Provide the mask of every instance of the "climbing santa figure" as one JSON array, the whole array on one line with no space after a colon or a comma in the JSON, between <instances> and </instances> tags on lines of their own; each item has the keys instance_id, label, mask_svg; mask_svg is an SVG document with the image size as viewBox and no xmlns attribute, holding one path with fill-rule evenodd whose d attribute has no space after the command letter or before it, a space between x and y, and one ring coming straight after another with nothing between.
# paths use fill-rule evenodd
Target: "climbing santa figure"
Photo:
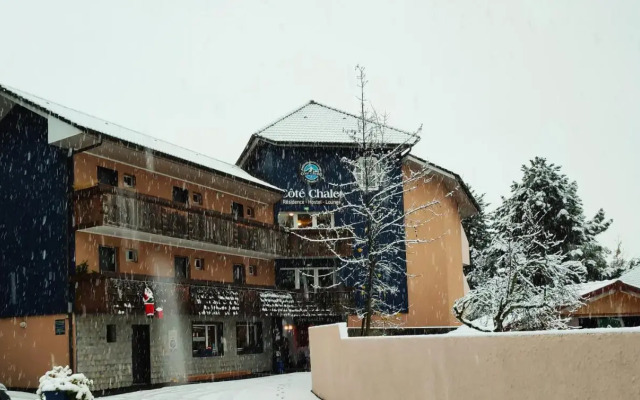
<instances>
[{"instance_id":1,"label":"climbing santa figure","mask_svg":"<svg viewBox=\"0 0 640 400\"><path fill-rule=\"evenodd\" d=\"M145 313L147 317L153 317L155 313L155 309L153 293L150 288L146 287L145 286L143 297L143 301L144 305Z\"/></svg>"}]
</instances>

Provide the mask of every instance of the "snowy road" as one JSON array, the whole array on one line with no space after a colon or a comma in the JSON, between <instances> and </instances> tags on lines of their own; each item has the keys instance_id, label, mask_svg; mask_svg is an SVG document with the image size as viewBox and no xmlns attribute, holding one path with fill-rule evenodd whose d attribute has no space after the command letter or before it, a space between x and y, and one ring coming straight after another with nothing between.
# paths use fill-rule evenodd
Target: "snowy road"
<instances>
[{"instance_id":1,"label":"snowy road","mask_svg":"<svg viewBox=\"0 0 640 400\"><path fill-rule=\"evenodd\" d=\"M230 381L194 384L175 386L104 397L101 399L116 400L176 400L180 399L201 400L318 400L311 392L311 373L293 373L288 374L257 378Z\"/></svg>"}]
</instances>

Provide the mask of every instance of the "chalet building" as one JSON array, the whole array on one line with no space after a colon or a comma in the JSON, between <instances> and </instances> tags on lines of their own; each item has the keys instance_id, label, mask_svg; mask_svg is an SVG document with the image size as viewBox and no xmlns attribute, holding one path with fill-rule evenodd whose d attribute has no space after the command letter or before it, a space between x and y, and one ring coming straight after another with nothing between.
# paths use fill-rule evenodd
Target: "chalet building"
<instances>
[{"instance_id":1,"label":"chalet building","mask_svg":"<svg viewBox=\"0 0 640 400\"><path fill-rule=\"evenodd\" d=\"M68 365L94 379L96 389L124 387L133 385L226 377L273 370L274 341L281 337L282 318L295 316L345 318L340 303L348 298L333 298L334 292L303 295L300 291L275 288L275 260L323 255L324 246L313 246L275 224L274 210L284 191L236 167L84 114L12 88L0 87L0 276L0 381L10 387L35 388L41 375L53 365ZM148 317L144 300L155 305Z\"/></svg>"},{"instance_id":2,"label":"chalet building","mask_svg":"<svg viewBox=\"0 0 640 400\"><path fill-rule=\"evenodd\" d=\"M345 216L335 212L338 197L327 183L349 175L339 158L356 151L343 134L357 123L355 116L312 102L253 135L235 166L79 112L10 87L0 86L0 341L0 382L12 388L36 388L40 376L53 365L68 365L94 380L96 390L176 381L214 379L271 371L278 367L276 353L304 366L310 325L346 320L352 328L360 325L353 313L355 301L348 277L336 272L339 258L322 243L303 239L317 236L323 227L339 225ZM408 154L398 166L398 179L413 168L429 167L432 178L399 200L404 207L438 198L437 215L429 224L400 233L408 238L418 237L438 240L406 247L406 274L395 278L401 291L392 301L403 311L392 320L394 329L430 330L457 326L450 311L453 301L464 294L463 264L468 263L468 245L459 221L477 212L477 206L458 175ZM312 184L300 169L305 164L322 178ZM348 256L354 251L347 241L339 249L339 255ZM298 201L292 193L301 191L314 202ZM390 321L375 321L382 327ZM409 218L428 218L418 214Z\"/></svg>"},{"instance_id":3,"label":"chalet building","mask_svg":"<svg viewBox=\"0 0 640 400\"><path fill-rule=\"evenodd\" d=\"M582 328L633 327L640 326L640 268L636 268L627 272L617 279L590 282L578 284L574 286L582 301L583 305L576 310L563 312L565 316L570 318L569 322L570 326Z\"/></svg>"},{"instance_id":4,"label":"chalet building","mask_svg":"<svg viewBox=\"0 0 640 400\"><path fill-rule=\"evenodd\" d=\"M404 261L406 273L392 278L400 293L388 299L394 310L402 311L390 319L376 321L378 327L418 333L450 328L459 325L451 313L453 303L465 293L466 280L463 274L463 266L469 263L468 243L460 221L478 212L478 207L463 181L456 174L409 153L397 166L398 179L408 176L411 171L429 170L428 179L412 184L416 189L405 191L396 202L405 211L435 200L440 203L430 209L409 214L405 226L419 226L399 233L409 239L425 239L425 242L407 245ZM343 156L354 160L357 156L357 144L351 134L359 124L357 116L312 101L252 135L237 164L252 175L285 190L284 198L277 203L274 211L277 224L299 232L308 232L328 226L337 226L351 217L334 211L338 206L336 186L353 181L353 173L343 161ZM325 287L340 284L350 287L349 272L344 269L335 274L337 260L319 255L312 257L293 257L275 260L277 286L296 290L317 291ZM308 325L318 322L300 318L289 319L293 328L288 333L293 334L292 343L303 346L307 344L306 334ZM391 145L399 145L407 141L407 133L388 126L384 140ZM362 324L354 314L348 317L348 326L353 329ZM429 220L424 225L416 222Z\"/></svg>"}]
</instances>

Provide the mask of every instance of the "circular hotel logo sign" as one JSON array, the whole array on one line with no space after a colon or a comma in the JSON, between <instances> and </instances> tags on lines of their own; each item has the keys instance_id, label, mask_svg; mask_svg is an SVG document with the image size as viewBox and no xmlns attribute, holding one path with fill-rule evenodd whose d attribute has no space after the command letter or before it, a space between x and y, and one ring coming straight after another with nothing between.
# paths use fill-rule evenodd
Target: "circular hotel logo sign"
<instances>
[{"instance_id":1,"label":"circular hotel logo sign","mask_svg":"<svg viewBox=\"0 0 640 400\"><path fill-rule=\"evenodd\" d=\"M308 161L302 165L301 170L301 175L306 181L310 183L314 183L318 181L322 176L322 170L316 162Z\"/></svg>"}]
</instances>

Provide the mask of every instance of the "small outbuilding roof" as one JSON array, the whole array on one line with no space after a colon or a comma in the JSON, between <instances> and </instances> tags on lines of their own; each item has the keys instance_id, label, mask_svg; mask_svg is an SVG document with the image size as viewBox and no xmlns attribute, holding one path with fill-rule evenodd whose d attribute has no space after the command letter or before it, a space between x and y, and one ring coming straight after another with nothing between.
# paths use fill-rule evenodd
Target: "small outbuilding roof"
<instances>
[{"instance_id":1,"label":"small outbuilding roof","mask_svg":"<svg viewBox=\"0 0 640 400\"><path fill-rule=\"evenodd\" d=\"M145 134L67 107L6 85L0 84L0 94L12 98L60 120L84 132L94 132L155 151L170 158L176 158L198 166L272 190L281 192L281 189L254 177L239 167L169 142L164 141Z\"/></svg>"}]
</instances>

